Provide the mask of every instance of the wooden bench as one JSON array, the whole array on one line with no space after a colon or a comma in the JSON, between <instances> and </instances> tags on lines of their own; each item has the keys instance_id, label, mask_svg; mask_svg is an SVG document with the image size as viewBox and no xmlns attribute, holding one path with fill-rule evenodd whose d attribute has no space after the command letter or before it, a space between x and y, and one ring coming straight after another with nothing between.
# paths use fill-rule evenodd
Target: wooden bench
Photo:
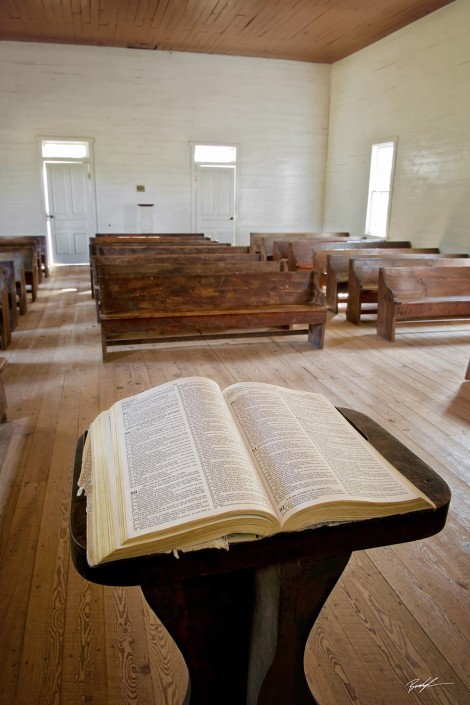
<instances>
[{"instance_id":1,"label":"wooden bench","mask_svg":"<svg viewBox=\"0 0 470 705\"><path fill-rule=\"evenodd\" d=\"M27 295L24 265L24 257L20 250L0 250L0 262L5 260L9 261L13 261L17 305L20 315L26 314L27 309Z\"/></svg>"},{"instance_id":2,"label":"wooden bench","mask_svg":"<svg viewBox=\"0 0 470 705\"><path fill-rule=\"evenodd\" d=\"M170 237L175 238L192 238L208 240L211 239L203 233L179 233L175 232L171 233L141 233L143 232L135 233L134 232L128 233L117 233L110 232L106 233L96 233L95 237L101 238L105 237L126 238L166 238Z\"/></svg>"},{"instance_id":3,"label":"wooden bench","mask_svg":"<svg viewBox=\"0 0 470 705\"><path fill-rule=\"evenodd\" d=\"M384 248L411 247L410 241L389 241L381 240L373 242L369 240L362 239L360 240L350 240L346 242L321 242L313 244L301 242L290 242L287 260L289 270L294 271L304 269L314 270L314 256L315 258L315 274L319 287L324 289L326 285L326 266L317 264L319 255L325 252L325 258L329 254L345 250L358 250L374 248Z\"/></svg>"},{"instance_id":4,"label":"wooden bench","mask_svg":"<svg viewBox=\"0 0 470 705\"><path fill-rule=\"evenodd\" d=\"M469 361L466 372L465 377L466 380L470 380L470 358Z\"/></svg>"},{"instance_id":5,"label":"wooden bench","mask_svg":"<svg viewBox=\"0 0 470 705\"><path fill-rule=\"evenodd\" d=\"M288 264L289 270L294 271L301 269L313 270L313 258L324 251L326 255L342 250L351 250L377 248L400 247L411 247L410 241L397 241L373 240L362 238L360 239L350 239L346 241L320 242L307 243L303 241L293 241L289 243L288 252Z\"/></svg>"},{"instance_id":6,"label":"wooden bench","mask_svg":"<svg viewBox=\"0 0 470 705\"><path fill-rule=\"evenodd\" d=\"M28 238L0 238L0 251L16 251L22 253L23 264L26 286L30 287L32 300L33 302L37 300L39 284L39 275L37 255L37 245L31 242L26 244L23 242Z\"/></svg>"},{"instance_id":7,"label":"wooden bench","mask_svg":"<svg viewBox=\"0 0 470 705\"><path fill-rule=\"evenodd\" d=\"M104 267L100 274L101 329L103 362L107 360L107 346L136 343L242 337L298 334L302 332L291 327L302 323L308 333L308 341L317 349L323 348L326 320L326 308L312 303L312 272L268 272L261 274L249 272L238 274L229 273L197 274L191 275L162 273L158 275L125 271L121 275L109 274Z\"/></svg>"},{"instance_id":8,"label":"wooden bench","mask_svg":"<svg viewBox=\"0 0 470 705\"><path fill-rule=\"evenodd\" d=\"M189 245L193 244L198 245L221 245L216 241L197 236L167 236L163 235L159 236L134 236L116 235L110 236L106 235L98 236L89 239L90 244L109 245L115 244L119 246L129 245L133 246L145 245L143 246L156 245ZM226 248L231 246L227 243L223 243Z\"/></svg>"},{"instance_id":9,"label":"wooden bench","mask_svg":"<svg viewBox=\"0 0 470 705\"><path fill-rule=\"evenodd\" d=\"M47 245L47 239L45 235L37 235L35 236L27 236L33 238L37 242L39 254L40 268L43 273L45 278L49 278L49 259Z\"/></svg>"},{"instance_id":10,"label":"wooden bench","mask_svg":"<svg viewBox=\"0 0 470 705\"><path fill-rule=\"evenodd\" d=\"M248 254L248 248L244 246L233 246L210 244L184 244L179 245L171 244L154 244L136 243L131 245L123 244L96 244L94 254L99 255L113 255L111 254L132 255L142 254L155 255L172 254L184 256L190 254Z\"/></svg>"},{"instance_id":11,"label":"wooden bench","mask_svg":"<svg viewBox=\"0 0 470 705\"><path fill-rule=\"evenodd\" d=\"M0 246L2 249L17 250L25 251L24 262L26 282L37 297L38 286L42 279L41 254L41 245L36 237L28 236L5 236L0 238Z\"/></svg>"},{"instance_id":12,"label":"wooden bench","mask_svg":"<svg viewBox=\"0 0 470 705\"><path fill-rule=\"evenodd\" d=\"M274 262L257 260L258 255L248 255L213 256L224 258L217 261L211 260L212 255L190 256L182 261L179 256L145 257L138 256L97 256L93 257L93 265L95 288L95 296L97 315L97 320L100 321L100 278L102 270L106 269L106 276L121 276L126 269L131 273L139 272L139 275L144 272L149 275L159 276L160 273L184 275L188 277L201 274L226 273L241 274L245 272L251 272L261 274L266 272L287 271L287 266L284 260ZM204 260L198 261L200 257L204 257ZM239 259L245 257L251 259Z\"/></svg>"},{"instance_id":13,"label":"wooden bench","mask_svg":"<svg viewBox=\"0 0 470 705\"><path fill-rule=\"evenodd\" d=\"M0 337L1 335L0 346L3 351L11 344L11 335L10 318L8 294L8 289L7 274L0 266Z\"/></svg>"},{"instance_id":14,"label":"wooden bench","mask_svg":"<svg viewBox=\"0 0 470 705\"><path fill-rule=\"evenodd\" d=\"M211 246L215 246L219 243L196 236L169 236L165 235L151 236L132 236L124 235L99 235L89 238L89 257L97 254L96 247L101 246L132 247L145 248L153 246L188 246L192 245ZM231 247L228 245L222 245L225 247Z\"/></svg>"},{"instance_id":15,"label":"wooden bench","mask_svg":"<svg viewBox=\"0 0 470 705\"><path fill-rule=\"evenodd\" d=\"M413 321L437 319L470 318L470 269L465 266L428 267L380 268L379 273L377 317L377 334L385 339L393 342L395 338L395 329L397 321Z\"/></svg>"},{"instance_id":16,"label":"wooden bench","mask_svg":"<svg viewBox=\"0 0 470 705\"><path fill-rule=\"evenodd\" d=\"M47 246L47 239L45 235L25 235L20 239L36 244L37 248L37 264L39 272L39 280L40 282L43 274L45 278L49 277L49 260Z\"/></svg>"},{"instance_id":17,"label":"wooden bench","mask_svg":"<svg viewBox=\"0 0 470 705\"><path fill-rule=\"evenodd\" d=\"M3 371L6 365L7 361L5 357L0 357L0 423L4 423L7 419L7 414L6 416L7 408L7 401L4 387L3 376Z\"/></svg>"},{"instance_id":18,"label":"wooden bench","mask_svg":"<svg viewBox=\"0 0 470 705\"><path fill-rule=\"evenodd\" d=\"M161 255L175 255L185 257L192 254L228 254L232 255L249 254L248 247L244 246L231 246L227 244L220 245L216 243L211 243L203 241L189 243L181 241L177 243L173 242L169 243L164 241L148 241L122 242L118 239L114 242L105 242L104 245L100 239L96 240L90 238L89 252L90 256L90 275L91 293L93 298L95 288L94 284L92 267L91 263L94 256L104 256L119 255L123 256L138 255L148 256Z\"/></svg>"},{"instance_id":19,"label":"wooden bench","mask_svg":"<svg viewBox=\"0 0 470 705\"><path fill-rule=\"evenodd\" d=\"M401 256L406 254L412 256L440 256L439 248L435 247L431 248L394 247L386 246L384 247L364 248L336 251L327 251L316 253L313 258L313 266L314 272L318 271L323 275L325 265L325 284L326 304L332 312L337 313L340 296L342 294L343 302L348 294L349 264L350 259L361 258L370 258L370 259ZM323 260L324 254L326 261L324 265Z\"/></svg>"},{"instance_id":20,"label":"wooden bench","mask_svg":"<svg viewBox=\"0 0 470 705\"><path fill-rule=\"evenodd\" d=\"M318 235L309 237L290 239L274 240L272 243L272 260L283 259L287 259L289 251L289 243L294 241L297 242L305 242L309 243L316 242L354 242L355 240L349 238L349 237L337 235L338 236L331 236L324 234L326 235ZM267 250L266 246L263 250Z\"/></svg>"},{"instance_id":21,"label":"wooden bench","mask_svg":"<svg viewBox=\"0 0 470 705\"><path fill-rule=\"evenodd\" d=\"M349 233L345 232L274 232L252 232L250 235L250 252L260 252L263 259L270 259L273 254L273 242L279 240L295 240L312 239L316 240L329 239L336 237L343 239L349 237Z\"/></svg>"},{"instance_id":22,"label":"wooden bench","mask_svg":"<svg viewBox=\"0 0 470 705\"><path fill-rule=\"evenodd\" d=\"M363 304L377 304L379 272L381 267L423 267L470 266L470 258L466 255L450 255L446 256L429 254L428 255L407 254L398 256L375 257L371 259L364 259L360 256L349 259L348 294L346 312L346 320L359 325ZM375 312L371 309L367 309L368 313Z\"/></svg>"},{"instance_id":23,"label":"wooden bench","mask_svg":"<svg viewBox=\"0 0 470 705\"><path fill-rule=\"evenodd\" d=\"M92 255L90 259L91 275L91 279L94 289L92 295L96 294L97 283L96 276L96 263L111 265L125 264L130 267L135 266L139 266L144 263L159 265L170 265L174 266L183 264L180 254L146 254L139 253L134 255L122 254L100 255ZM235 263L246 262L260 262L260 254L252 253L229 254L225 251L221 253L193 253L185 254L183 262L187 265L204 264L223 262ZM287 268L287 263L282 265Z\"/></svg>"},{"instance_id":24,"label":"wooden bench","mask_svg":"<svg viewBox=\"0 0 470 705\"><path fill-rule=\"evenodd\" d=\"M47 240L46 235L24 235L18 236L0 237L0 241L9 244L15 244L15 242L21 244L31 244L36 246L36 255L39 283L41 280L43 274L46 279L49 275L49 262L47 246Z\"/></svg>"},{"instance_id":25,"label":"wooden bench","mask_svg":"<svg viewBox=\"0 0 470 705\"><path fill-rule=\"evenodd\" d=\"M96 247L105 245L109 246L124 247L128 246L145 248L151 246L178 246L183 245L187 246L191 245L216 246L218 243L209 239L202 238L198 235L184 235L179 236L169 235L132 235L124 234L110 235L98 234L97 236L89 238L89 254L90 258L97 254ZM230 245L222 245L225 247L230 247Z\"/></svg>"},{"instance_id":26,"label":"wooden bench","mask_svg":"<svg viewBox=\"0 0 470 705\"><path fill-rule=\"evenodd\" d=\"M0 267L5 273L8 298L8 305L10 326L10 330L14 331L18 323L18 315L17 300L15 276L14 265L13 259L2 259L0 252Z\"/></svg>"}]
</instances>

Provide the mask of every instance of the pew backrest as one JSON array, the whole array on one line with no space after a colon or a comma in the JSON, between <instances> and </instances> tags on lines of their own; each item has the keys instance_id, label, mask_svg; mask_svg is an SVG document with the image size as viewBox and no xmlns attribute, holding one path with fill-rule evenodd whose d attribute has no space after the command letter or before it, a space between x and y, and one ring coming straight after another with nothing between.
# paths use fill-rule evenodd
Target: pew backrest
<instances>
[{"instance_id":1,"label":"pew backrest","mask_svg":"<svg viewBox=\"0 0 470 705\"><path fill-rule=\"evenodd\" d=\"M383 249L381 248L411 247L410 241L393 241L377 240L373 241L364 239L352 240L351 239L346 242L319 242L315 243L297 242L293 242L289 243L288 262L289 269L313 269L313 256L321 252L328 251L329 254L342 250L352 250L376 248Z\"/></svg>"},{"instance_id":2,"label":"pew backrest","mask_svg":"<svg viewBox=\"0 0 470 705\"><path fill-rule=\"evenodd\" d=\"M287 259L289 251L289 243L293 241L293 239L281 239L279 240L274 240L272 244L272 259ZM325 234L321 236L301 238L295 239L295 242L304 242L311 243L312 241L317 242L343 242L350 241L344 236L330 236ZM262 246L261 253L267 259L267 253L269 248Z\"/></svg>"},{"instance_id":3,"label":"pew backrest","mask_svg":"<svg viewBox=\"0 0 470 705\"><path fill-rule=\"evenodd\" d=\"M349 232L252 232L250 235L250 252L260 252L263 258L268 258L272 256L273 252L273 242L277 240L291 240L314 239L316 240L329 239L333 237L345 238L349 237Z\"/></svg>"},{"instance_id":4,"label":"pew backrest","mask_svg":"<svg viewBox=\"0 0 470 705\"><path fill-rule=\"evenodd\" d=\"M419 267L463 267L470 266L470 258L466 255L452 255L445 257L441 255L423 255L411 254L411 255L384 257L377 257L373 259L351 258L349 261L349 282L356 279L360 288L378 288L379 270L384 267L390 268Z\"/></svg>"},{"instance_id":5,"label":"pew backrest","mask_svg":"<svg viewBox=\"0 0 470 705\"><path fill-rule=\"evenodd\" d=\"M377 335L393 342L395 338L395 329L397 321L414 321L418 320L470 318L470 270L469 266L419 267L408 267L392 268L386 267L380 268L377 298Z\"/></svg>"},{"instance_id":6,"label":"pew backrest","mask_svg":"<svg viewBox=\"0 0 470 705\"><path fill-rule=\"evenodd\" d=\"M454 255L445 257L430 255L404 255L391 257L377 257L372 259L352 258L349 261L348 288L346 319L358 325L361 318L363 304L370 304L377 303L378 297L379 273L381 268L397 267L401 268L416 267L451 267L470 266L470 260L467 256L459 257ZM332 299L327 288L327 300L329 304Z\"/></svg>"},{"instance_id":7,"label":"pew backrest","mask_svg":"<svg viewBox=\"0 0 470 705\"><path fill-rule=\"evenodd\" d=\"M152 238L156 239L161 238L170 238L168 237L184 239L188 238L195 239L202 239L209 240L210 238L202 233L96 233L94 237L123 238Z\"/></svg>"},{"instance_id":8,"label":"pew backrest","mask_svg":"<svg viewBox=\"0 0 470 705\"><path fill-rule=\"evenodd\" d=\"M93 254L100 255L136 255L140 254L155 255L178 255L182 257L193 254L222 254L231 255L248 254L248 248L244 246L204 245L189 244L184 245L148 244L122 245L118 244L108 244L102 245L97 243Z\"/></svg>"},{"instance_id":9,"label":"pew backrest","mask_svg":"<svg viewBox=\"0 0 470 705\"><path fill-rule=\"evenodd\" d=\"M179 312L192 309L201 310L216 310L238 309L245 306L258 307L262 305L279 304L311 304L313 297L312 272L266 272L261 275L253 272L235 273L217 272L209 274L164 273L154 274L144 272L136 276L127 271L109 273L104 267L100 273L101 317L127 312L131 314L153 314L157 311Z\"/></svg>"},{"instance_id":10,"label":"pew backrest","mask_svg":"<svg viewBox=\"0 0 470 705\"><path fill-rule=\"evenodd\" d=\"M444 255L440 252L438 247L377 247L373 248L358 248L354 250L342 250L339 252L330 252L326 253L326 270L327 274L331 271L334 275L337 281L347 281L349 272L349 264L352 259L373 262L378 259L401 257L407 257L411 259L418 257L422 259L440 257L440 258L455 257L460 255ZM323 266L321 256L325 253L318 253L320 256L314 255L313 265L314 271Z\"/></svg>"},{"instance_id":11,"label":"pew backrest","mask_svg":"<svg viewBox=\"0 0 470 705\"><path fill-rule=\"evenodd\" d=\"M391 299L398 302L403 301L411 301L419 299L439 298L443 299L459 296L470 296L470 269L466 266L457 266L431 267L382 267L379 271L379 289L381 281L384 289L388 289Z\"/></svg>"}]
</instances>

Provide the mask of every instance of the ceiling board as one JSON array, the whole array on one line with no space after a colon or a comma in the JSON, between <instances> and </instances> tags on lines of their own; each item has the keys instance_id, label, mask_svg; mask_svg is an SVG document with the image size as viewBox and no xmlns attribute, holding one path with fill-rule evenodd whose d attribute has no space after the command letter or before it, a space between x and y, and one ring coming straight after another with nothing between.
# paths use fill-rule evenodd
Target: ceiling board
<instances>
[{"instance_id":1,"label":"ceiling board","mask_svg":"<svg viewBox=\"0 0 470 705\"><path fill-rule=\"evenodd\" d=\"M310 62L333 63L367 46L434 11L451 4L452 0L3 0L0 4L0 40L105 46L284 59Z\"/></svg>"}]
</instances>

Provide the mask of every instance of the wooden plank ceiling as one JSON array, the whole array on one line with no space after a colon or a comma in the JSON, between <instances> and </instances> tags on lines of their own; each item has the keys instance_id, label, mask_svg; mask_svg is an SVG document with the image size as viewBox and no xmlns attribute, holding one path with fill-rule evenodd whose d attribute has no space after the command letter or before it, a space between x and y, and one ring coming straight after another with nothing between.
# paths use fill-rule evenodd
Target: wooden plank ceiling
<instances>
[{"instance_id":1,"label":"wooden plank ceiling","mask_svg":"<svg viewBox=\"0 0 470 705\"><path fill-rule=\"evenodd\" d=\"M371 44L393 32L452 2L452 0L0 0L0 40L89 45L272 58L325 63L333 63Z\"/></svg>"}]
</instances>

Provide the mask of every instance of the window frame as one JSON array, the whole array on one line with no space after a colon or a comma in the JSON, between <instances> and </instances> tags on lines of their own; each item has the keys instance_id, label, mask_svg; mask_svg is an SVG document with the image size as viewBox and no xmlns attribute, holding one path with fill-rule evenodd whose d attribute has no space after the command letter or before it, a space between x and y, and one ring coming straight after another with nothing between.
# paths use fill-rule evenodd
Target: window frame
<instances>
[{"instance_id":1,"label":"window frame","mask_svg":"<svg viewBox=\"0 0 470 705\"><path fill-rule=\"evenodd\" d=\"M375 237L379 239L388 239L391 212L395 167L398 137L389 139L385 139L375 142L371 145L370 160L369 178L367 198L367 204L365 228L365 234L369 237ZM380 189L376 188L377 183L376 168L377 158L379 149L389 145L393 148L388 187L387 189ZM373 196L378 193L387 194L387 211L384 222L384 232L371 232L371 225L374 211L373 200Z\"/></svg>"}]
</instances>

